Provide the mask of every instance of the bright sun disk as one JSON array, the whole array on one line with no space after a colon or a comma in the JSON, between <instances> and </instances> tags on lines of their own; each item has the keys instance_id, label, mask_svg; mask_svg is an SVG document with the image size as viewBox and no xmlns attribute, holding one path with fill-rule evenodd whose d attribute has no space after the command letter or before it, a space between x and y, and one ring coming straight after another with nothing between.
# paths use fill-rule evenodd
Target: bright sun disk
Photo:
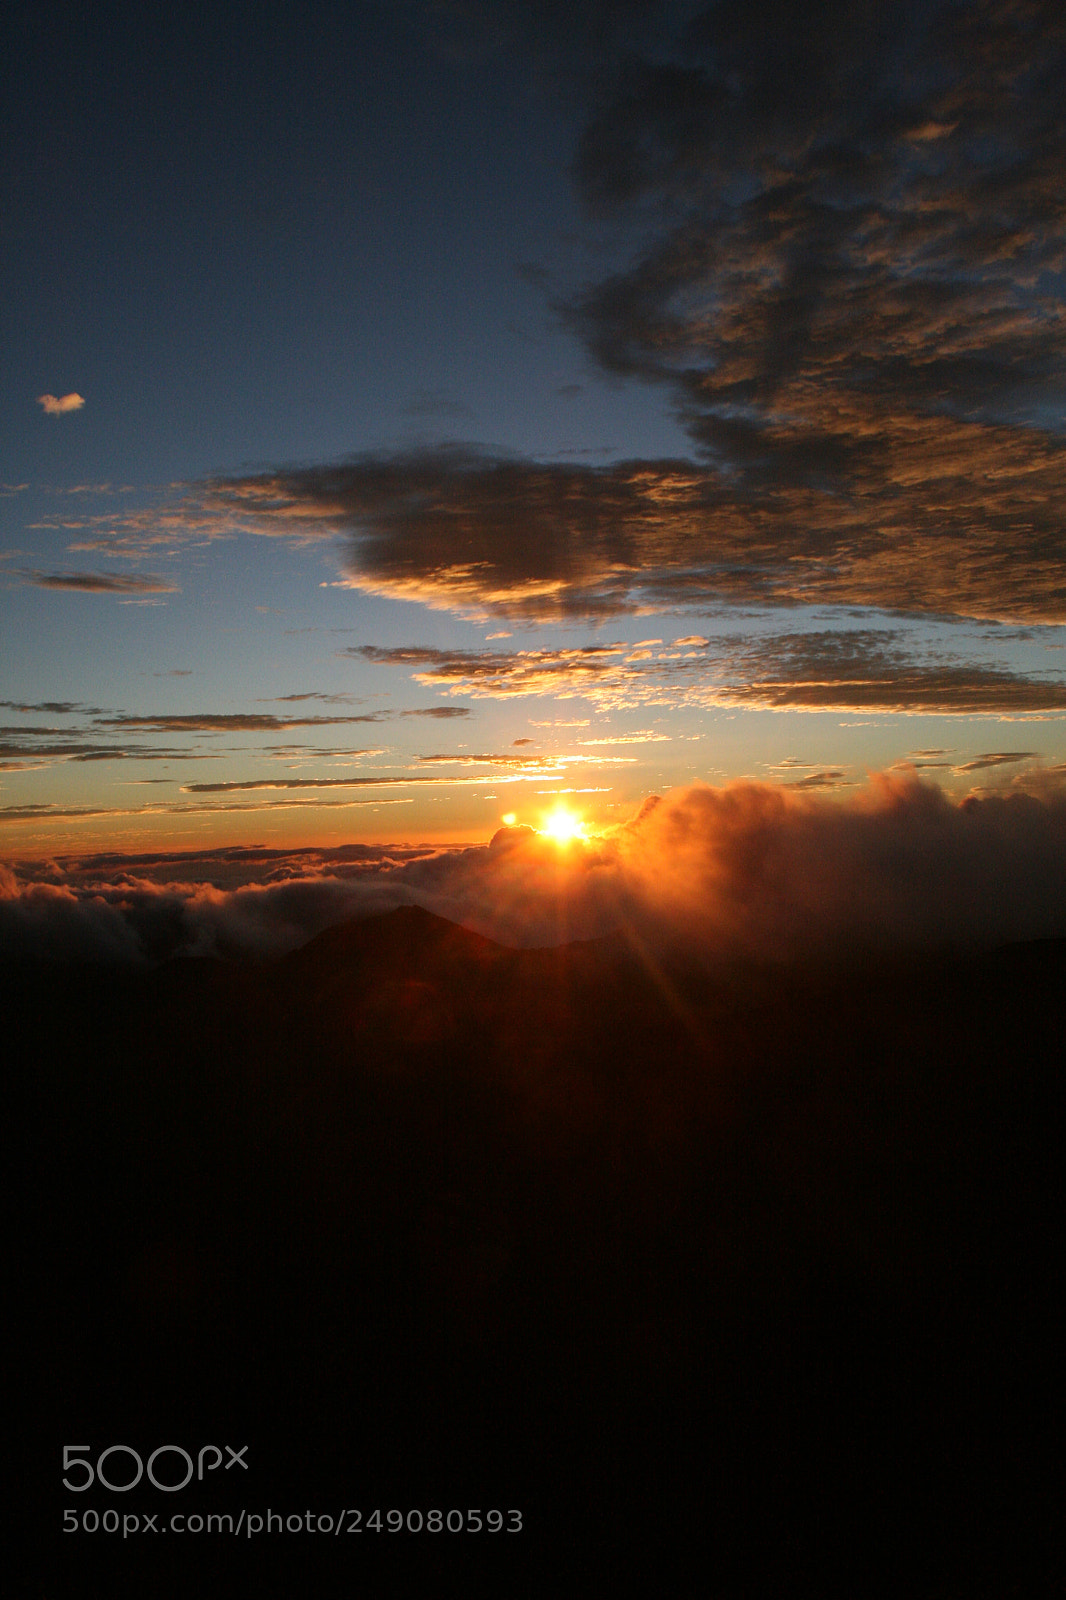
<instances>
[{"instance_id":1,"label":"bright sun disk","mask_svg":"<svg viewBox=\"0 0 1066 1600\"><path fill-rule=\"evenodd\" d=\"M584 837L585 825L581 818L561 804L545 816L541 832L558 844L567 844L575 839Z\"/></svg>"}]
</instances>

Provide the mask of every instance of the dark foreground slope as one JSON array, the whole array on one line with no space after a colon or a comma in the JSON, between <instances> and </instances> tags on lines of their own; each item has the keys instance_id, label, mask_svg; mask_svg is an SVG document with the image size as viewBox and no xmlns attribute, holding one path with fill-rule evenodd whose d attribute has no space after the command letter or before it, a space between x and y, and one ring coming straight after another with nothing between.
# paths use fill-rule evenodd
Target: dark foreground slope
<instances>
[{"instance_id":1,"label":"dark foreground slope","mask_svg":"<svg viewBox=\"0 0 1066 1600\"><path fill-rule=\"evenodd\" d=\"M29 1593L183 1593L192 1581L232 1593L436 1593L491 1568L500 1593L579 1594L636 1567L664 1593L829 1593L1032 1593L1033 1570L1054 1571L1061 1511L1056 1393L1065 945L1051 942L978 958L824 971L737 970L710 975L654 964L617 941L545 951L510 951L413 908L329 931L289 958L256 968L180 961L146 974L37 965L4 972L20 1188L31 1428L24 1450L35 1534ZM62 1445L136 1448L248 1444L247 1463L168 1495L142 1482L126 1493L63 1489ZM305 1531L236 1536L61 1534L63 1510L346 1516L341 1537ZM522 1534L346 1532L374 1510L522 1510ZM122 1482L132 1458L120 1452L104 1470Z\"/></svg>"}]
</instances>

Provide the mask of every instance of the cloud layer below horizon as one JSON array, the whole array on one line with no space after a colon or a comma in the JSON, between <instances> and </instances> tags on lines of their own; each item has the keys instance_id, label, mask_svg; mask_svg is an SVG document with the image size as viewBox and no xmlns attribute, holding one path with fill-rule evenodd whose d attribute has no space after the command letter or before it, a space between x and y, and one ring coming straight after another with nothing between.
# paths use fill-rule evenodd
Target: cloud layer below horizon
<instances>
[{"instance_id":1,"label":"cloud layer below horizon","mask_svg":"<svg viewBox=\"0 0 1066 1600\"><path fill-rule=\"evenodd\" d=\"M956 802L912 773L879 776L845 800L832 802L804 788L761 784L683 788L646 802L631 822L564 848L525 828L502 830L488 846L445 849L350 846L330 851L222 851L183 856L97 857L0 869L0 950L4 955L142 961L175 955L258 956L283 953L337 922L414 903L510 945L537 946L624 932L642 950L660 953L679 947L698 957L847 957L861 951L977 946L1066 934L1066 791L1053 774L1019 789Z\"/></svg>"}]
</instances>

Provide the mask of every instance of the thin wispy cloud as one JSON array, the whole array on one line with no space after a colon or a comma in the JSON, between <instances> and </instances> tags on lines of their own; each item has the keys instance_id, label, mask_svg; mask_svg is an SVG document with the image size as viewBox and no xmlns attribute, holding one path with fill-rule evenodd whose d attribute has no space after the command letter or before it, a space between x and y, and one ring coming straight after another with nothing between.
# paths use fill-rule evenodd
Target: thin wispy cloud
<instances>
[{"instance_id":1,"label":"thin wispy cloud","mask_svg":"<svg viewBox=\"0 0 1066 1600\"><path fill-rule=\"evenodd\" d=\"M420 763L442 763L462 765L483 765L549 773L556 771L565 771L569 766L577 764L594 765L621 765L634 763L637 758L593 756L584 753L532 755L498 754L469 754L465 752L455 754L439 754L423 755L418 758Z\"/></svg>"},{"instance_id":2,"label":"thin wispy cloud","mask_svg":"<svg viewBox=\"0 0 1066 1600\"><path fill-rule=\"evenodd\" d=\"M829 770L810 773L802 779L791 780L783 785L787 789L800 791L829 790L853 786L853 782L842 770Z\"/></svg>"},{"instance_id":3,"label":"thin wispy cloud","mask_svg":"<svg viewBox=\"0 0 1066 1600\"><path fill-rule=\"evenodd\" d=\"M154 732L182 732L186 733L209 732L272 732L304 727L321 727L354 724L376 723L385 719L389 713L375 712L344 715L322 715L303 717L288 717L269 714L243 713L216 713L201 712L185 714L146 714L124 713L94 719L97 726L112 728L137 728Z\"/></svg>"},{"instance_id":4,"label":"thin wispy cloud","mask_svg":"<svg viewBox=\"0 0 1066 1600\"><path fill-rule=\"evenodd\" d=\"M45 712L55 715L103 715L101 708L88 706L77 702L69 701L20 702L5 700L0 702L0 708L16 711L26 714Z\"/></svg>"},{"instance_id":5,"label":"thin wispy cloud","mask_svg":"<svg viewBox=\"0 0 1066 1600\"><path fill-rule=\"evenodd\" d=\"M469 708L443 705L406 709L399 712L399 717L426 718L437 720L448 720L456 718L465 718L471 715Z\"/></svg>"},{"instance_id":6,"label":"thin wispy cloud","mask_svg":"<svg viewBox=\"0 0 1066 1600\"><path fill-rule=\"evenodd\" d=\"M341 694L332 694L319 691L299 692L269 698L278 703L302 703L312 701L330 704L350 704L353 697Z\"/></svg>"},{"instance_id":7,"label":"thin wispy cloud","mask_svg":"<svg viewBox=\"0 0 1066 1600\"><path fill-rule=\"evenodd\" d=\"M639 744L659 742L670 742L671 736L664 733L647 730L642 731L585 739L579 741L582 747Z\"/></svg>"},{"instance_id":8,"label":"thin wispy cloud","mask_svg":"<svg viewBox=\"0 0 1066 1600\"><path fill-rule=\"evenodd\" d=\"M632 764L635 758L592 755L583 752L542 756L507 753L435 753L418 756L418 766L443 767L483 767L493 769L491 778L436 774L432 776L417 772L360 774L341 777L334 776L287 778L278 777L220 782L192 782L184 786L183 793L215 793L236 791L388 787L431 784L440 786L537 780L565 774L571 766L619 766ZM354 754L377 754L381 752L354 752Z\"/></svg>"},{"instance_id":9,"label":"thin wispy cloud","mask_svg":"<svg viewBox=\"0 0 1066 1600\"><path fill-rule=\"evenodd\" d=\"M191 794L238 793L264 791L288 791L312 789L318 790L342 788L381 788L467 780L453 780L411 776L384 775L376 776L353 776L348 777L298 778L272 778L215 782L197 782L184 785L181 792Z\"/></svg>"},{"instance_id":10,"label":"thin wispy cloud","mask_svg":"<svg viewBox=\"0 0 1066 1600\"><path fill-rule=\"evenodd\" d=\"M72 762L142 760L177 760L188 756L189 751L176 747L162 747L133 743L114 744L71 737L57 740L44 738L19 737L19 730L0 730L0 755L8 759L24 759L39 763L49 763L56 760ZM197 751L197 759L212 759L212 752ZM20 730L27 736L33 730Z\"/></svg>"},{"instance_id":11,"label":"thin wispy cloud","mask_svg":"<svg viewBox=\"0 0 1066 1600\"><path fill-rule=\"evenodd\" d=\"M990 752L979 755L971 760L953 767L952 771L960 774L984 770L1039 759L1039 752L1029 751L1008 751L1006 752Z\"/></svg>"},{"instance_id":12,"label":"thin wispy cloud","mask_svg":"<svg viewBox=\"0 0 1066 1600\"><path fill-rule=\"evenodd\" d=\"M316 811L322 809L342 810L356 807L412 803L403 797L376 796L367 800L320 798L313 799L197 801L175 802L163 801L135 806L81 805L69 806L51 802L38 802L0 806L0 823L34 823L64 821L116 820L134 818L180 819L186 817L219 816L283 810Z\"/></svg>"},{"instance_id":13,"label":"thin wispy cloud","mask_svg":"<svg viewBox=\"0 0 1066 1600\"><path fill-rule=\"evenodd\" d=\"M9 770L25 770L60 763L220 760L232 755L235 747L218 745L216 735L240 737L361 724L376 724L403 713L380 711L342 715L289 716L264 713L193 713L189 714L104 712L99 708L58 702L3 702L10 709L24 713L44 712L80 720L65 725L23 722L0 725L0 756ZM258 753L270 759L306 762L330 760L356 761L384 755L383 747L326 747L289 741L259 745ZM145 743L145 736L158 734L187 739L185 744ZM447 718L469 716L467 708L443 708ZM436 708L419 708L415 715L431 715ZM294 696L298 703L312 697Z\"/></svg>"},{"instance_id":14,"label":"thin wispy cloud","mask_svg":"<svg viewBox=\"0 0 1066 1600\"><path fill-rule=\"evenodd\" d=\"M178 585L160 576L149 574L123 574L92 572L72 572L46 573L38 571L27 571L22 574L24 582L45 589L83 593L126 596L171 594L179 592Z\"/></svg>"}]
</instances>

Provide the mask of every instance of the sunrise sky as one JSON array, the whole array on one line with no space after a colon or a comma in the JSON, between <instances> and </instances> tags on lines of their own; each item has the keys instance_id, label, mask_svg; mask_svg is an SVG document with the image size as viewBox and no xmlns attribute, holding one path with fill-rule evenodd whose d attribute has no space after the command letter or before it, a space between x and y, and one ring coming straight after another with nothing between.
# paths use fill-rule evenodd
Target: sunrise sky
<instances>
[{"instance_id":1,"label":"sunrise sky","mask_svg":"<svg viewBox=\"0 0 1066 1600\"><path fill-rule=\"evenodd\" d=\"M0 850L10 862L89 852L488 841L506 816L539 828L559 795L596 830L629 819L649 794L748 779L853 805L872 771L936 782L951 795L1055 791L1066 768L1066 273L1066 26L1059 5L1026 0L950 3L511 4L486 0L350 0L334 6L20 7L5 45L0 448Z\"/></svg>"}]
</instances>

